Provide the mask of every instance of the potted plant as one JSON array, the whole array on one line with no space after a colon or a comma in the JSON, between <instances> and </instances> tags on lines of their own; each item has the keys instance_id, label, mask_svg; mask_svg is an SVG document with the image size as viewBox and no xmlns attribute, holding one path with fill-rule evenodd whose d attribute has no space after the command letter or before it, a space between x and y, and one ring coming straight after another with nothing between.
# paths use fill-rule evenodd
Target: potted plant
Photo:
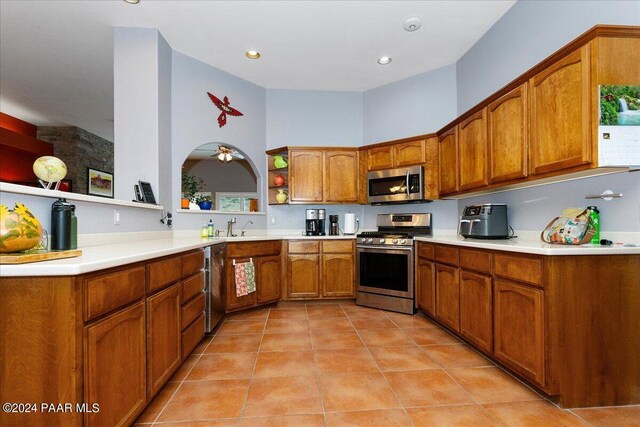
<instances>
[{"instance_id":1,"label":"potted plant","mask_svg":"<svg viewBox=\"0 0 640 427\"><path fill-rule=\"evenodd\" d=\"M205 185L204 180L200 178L193 175L189 175L185 173L184 168L182 171L182 189L183 197L181 200L181 208L185 209L189 209L189 202L194 200L196 193L202 190Z\"/></svg>"},{"instance_id":2,"label":"potted plant","mask_svg":"<svg viewBox=\"0 0 640 427\"><path fill-rule=\"evenodd\" d=\"M195 197L195 201L199 206L201 210L211 210L212 204L211 197L207 195L196 195Z\"/></svg>"}]
</instances>

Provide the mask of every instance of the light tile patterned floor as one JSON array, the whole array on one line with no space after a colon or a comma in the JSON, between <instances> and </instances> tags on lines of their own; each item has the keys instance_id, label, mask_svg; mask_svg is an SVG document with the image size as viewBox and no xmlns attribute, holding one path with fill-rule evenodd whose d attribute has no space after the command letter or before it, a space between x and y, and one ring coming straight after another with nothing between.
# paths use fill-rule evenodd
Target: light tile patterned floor
<instances>
[{"instance_id":1,"label":"light tile patterned floor","mask_svg":"<svg viewBox=\"0 0 640 427\"><path fill-rule=\"evenodd\" d=\"M237 314L228 318L215 336L205 338L137 421L139 425L178 426L513 426L640 426L640 406L563 410L550 403L422 315L410 316L361 307L349 302L337 304L286 304Z\"/></svg>"}]
</instances>

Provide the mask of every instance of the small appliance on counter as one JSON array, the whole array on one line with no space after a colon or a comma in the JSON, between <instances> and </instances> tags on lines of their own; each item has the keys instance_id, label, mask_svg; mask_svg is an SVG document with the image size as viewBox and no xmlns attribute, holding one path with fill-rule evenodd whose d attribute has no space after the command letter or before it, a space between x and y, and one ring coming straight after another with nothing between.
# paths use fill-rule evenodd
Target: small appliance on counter
<instances>
[{"instance_id":1,"label":"small appliance on counter","mask_svg":"<svg viewBox=\"0 0 640 427\"><path fill-rule=\"evenodd\" d=\"M319 236L319 228L318 209L306 209L305 220L305 236Z\"/></svg>"},{"instance_id":2,"label":"small appliance on counter","mask_svg":"<svg viewBox=\"0 0 640 427\"><path fill-rule=\"evenodd\" d=\"M329 218L330 223L329 228L329 235L331 236L335 236L339 235L339 216L337 215L330 215Z\"/></svg>"},{"instance_id":3,"label":"small appliance on counter","mask_svg":"<svg viewBox=\"0 0 640 427\"><path fill-rule=\"evenodd\" d=\"M321 236L325 236L326 234L325 229L326 231L326 209L318 209L318 233L317 235Z\"/></svg>"},{"instance_id":4,"label":"small appliance on counter","mask_svg":"<svg viewBox=\"0 0 640 427\"><path fill-rule=\"evenodd\" d=\"M460 218L458 229L458 233L466 238L487 239L504 239L509 238L509 229L507 211L507 206L504 204L492 204L482 204L467 206L464 209L463 214Z\"/></svg>"},{"instance_id":5,"label":"small appliance on counter","mask_svg":"<svg viewBox=\"0 0 640 427\"><path fill-rule=\"evenodd\" d=\"M352 235L356 233L357 232L356 227L356 219L355 214L351 213L346 213L344 216L344 226L343 233L346 235Z\"/></svg>"}]
</instances>

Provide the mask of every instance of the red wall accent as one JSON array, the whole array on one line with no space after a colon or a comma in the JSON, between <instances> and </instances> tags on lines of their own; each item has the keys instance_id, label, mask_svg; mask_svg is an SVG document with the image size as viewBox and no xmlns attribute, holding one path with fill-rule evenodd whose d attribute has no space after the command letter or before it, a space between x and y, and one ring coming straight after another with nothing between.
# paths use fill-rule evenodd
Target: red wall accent
<instances>
[{"instance_id":1,"label":"red wall accent","mask_svg":"<svg viewBox=\"0 0 640 427\"><path fill-rule=\"evenodd\" d=\"M36 138L37 126L1 112L0 113L0 128L5 128L24 135L34 138Z\"/></svg>"},{"instance_id":2,"label":"red wall accent","mask_svg":"<svg viewBox=\"0 0 640 427\"><path fill-rule=\"evenodd\" d=\"M36 135L37 127L21 120L0 112L0 181L16 183L37 182L37 178L33 172L32 167L34 161L39 157L46 155L53 155L53 145L36 139Z\"/></svg>"}]
</instances>

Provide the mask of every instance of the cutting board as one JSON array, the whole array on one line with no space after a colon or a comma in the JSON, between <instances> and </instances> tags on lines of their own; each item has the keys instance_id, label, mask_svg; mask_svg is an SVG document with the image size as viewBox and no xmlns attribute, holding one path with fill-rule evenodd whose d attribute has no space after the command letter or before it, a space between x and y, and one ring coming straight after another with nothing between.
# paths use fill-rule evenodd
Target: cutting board
<instances>
[{"instance_id":1,"label":"cutting board","mask_svg":"<svg viewBox=\"0 0 640 427\"><path fill-rule=\"evenodd\" d=\"M82 251L76 249L74 250L57 251L39 250L31 250L23 252L11 253L4 253L0 254L0 264L19 264L36 262L57 259L77 257L82 255Z\"/></svg>"}]
</instances>

